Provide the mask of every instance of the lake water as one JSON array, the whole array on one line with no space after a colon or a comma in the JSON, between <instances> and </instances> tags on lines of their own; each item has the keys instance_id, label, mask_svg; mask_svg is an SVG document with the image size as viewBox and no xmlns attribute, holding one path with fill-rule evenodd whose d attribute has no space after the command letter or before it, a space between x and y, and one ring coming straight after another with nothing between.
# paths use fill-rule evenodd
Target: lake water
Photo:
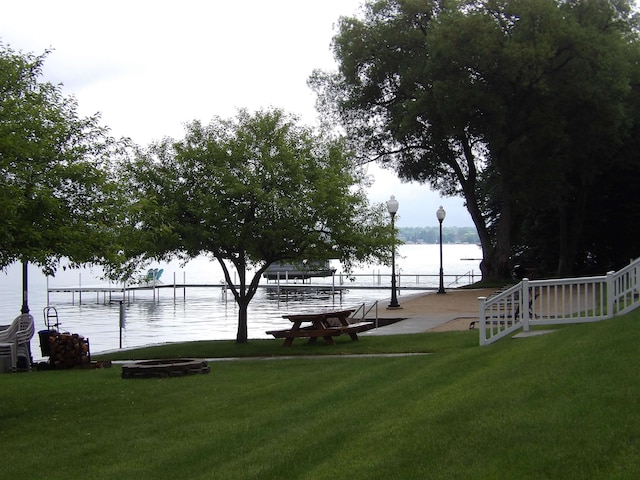
<instances>
[{"instance_id":1,"label":"lake water","mask_svg":"<svg viewBox=\"0 0 640 480\"><path fill-rule=\"evenodd\" d=\"M161 280L168 288L138 291L125 297L125 326L120 330L120 303L123 293L109 295L83 292L81 302L78 293L47 293L47 288L109 286L100 277L100 269L60 270L55 277L46 278L35 266L29 266L29 308L36 321L36 331L46 329L43 309L48 305L56 307L62 331L81 334L89 339L92 353L124 348L176 341L231 339L236 338L238 309L231 294L225 296L220 284L224 278L219 264L202 257L181 266L178 262L162 263L151 266L164 269ZM248 338L269 338L265 330L287 328L291 325L281 315L339 308L356 308L364 304L368 308L379 300L379 308L386 308L390 298L390 267L374 265L355 270L353 281L343 276L339 263L335 263L336 277L313 280L313 285L324 287L323 291L285 297L265 288L259 290L249 306ZM398 298L417 293L417 289L437 288L439 283L439 245L401 245L396 260L396 271L401 289ZM443 265L446 288L453 288L480 280L479 261L482 249L475 245L443 245ZM21 265L13 265L0 274L0 324L9 324L20 312L22 302ZM35 360L42 359L37 333L32 342L32 352ZM170 288L175 284L204 284L210 287ZM346 288L340 293L330 294L331 285Z\"/></svg>"}]
</instances>

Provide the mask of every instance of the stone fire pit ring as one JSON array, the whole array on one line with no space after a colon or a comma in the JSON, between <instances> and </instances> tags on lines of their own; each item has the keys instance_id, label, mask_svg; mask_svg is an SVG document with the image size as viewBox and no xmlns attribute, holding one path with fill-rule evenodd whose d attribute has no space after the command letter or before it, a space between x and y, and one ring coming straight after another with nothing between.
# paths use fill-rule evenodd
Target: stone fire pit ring
<instances>
[{"instance_id":1,"label":"stone fire pit ring","mask_svg":"<svg viewBox=\"0 0 640 480\"><path fill-rule=\"evenodd\" d=\"M122 367L122 373L121 377L124 379L149 378L156 378L177 377L198 374L209 374L210 368L206 360L189 358L178 358L176 359L168 359L139 361L125 364Z\"/></svg>"}]
</instances>

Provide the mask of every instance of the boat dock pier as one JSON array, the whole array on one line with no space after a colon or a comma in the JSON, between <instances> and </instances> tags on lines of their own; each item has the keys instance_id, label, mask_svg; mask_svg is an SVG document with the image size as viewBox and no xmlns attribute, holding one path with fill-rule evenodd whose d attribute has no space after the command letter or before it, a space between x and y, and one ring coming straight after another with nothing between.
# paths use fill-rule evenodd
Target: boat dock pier
<instances>
[{"instance_id":1,"label":"boat dock pier","mask_svg":"<svg viewBox=\"0 0 640 480\"><path fill-rule=\"evenodd\" d=\"M161 291L172 290L174 301L181 297L186 301L187 289L200 288L219 290L222 296L226 298L229 287L226 283L188 283L185 277L181 283L177 283L175 273L173 282L169 283L155 282L126 285L83 285L80 281L78 286L50 287L47 280L47 305L51 294L71 293L71 304L82 303L84 297L93 297L97 303L132 302L138 292L152 292L154 301L159 297ZM348 290L381 290L390 289L390 275L376 273L372 274L357 274L347 277L340 275L334 275L331 282L311 282L306 278L299 281L285 277L259 284L258 288L267 290L269 294L275 295L286 301L291 297L314 294L331 295L339 295ZM419 274L407 274L403 273L398 275L398 281L396 287L398 291L437 291L437 275ZM447 280L447 289L453 285L472 284L475 280L473 271L460 275L443 275ZM352 283L351 279L358 279Z\"/></svg>"},{"instance_id":2,"label":"boat dock pier","mask_svg":"<svg viewBox=\"0 0 640 480\"><path fill-rule=\"evenodd\" d=\"M88 286L66 287L47 287L47 304L49 304L51 294L71 293L71 304L82 303L87 297L95 298L95 302L104 304L115 303L122 301L128 303L135 301L136 292L152 292L154 301L159 298L161 290L173 289L173 297L175 301L180 297L186 301L187 289L194 288L208 288L221 290L222 295L226 295L228 289L227 285L215 284L159 284L148 286ZM258 288L267 290L271 294L285 299L291 297L309 294L340 295L347 290L387 290L389 286L369 285L342 285L296 284L261 284ZM438 287L409 285L398 287L398 290L427 291L436 291Z\"/></svg>"},{"instance_id":3,"label":"boat dock pier","mask_svg":"<svg viewBox=\"0 0 640 480\"><path fill-rule=\"evenodd\" d=\"M154 300L160 296L160 291L169 289L173 290L173 297L175 301L180 296L186 301L187 289L194 288L204 288L219 289L225 297L229 287L225 284L207 284L195 283L193 284L166 284L119 286L91 286L47 287L47 304L50 303L51 294L60 293L71 293L71 304L82 303L83 297L94 296L96 303L102 303L106 304L123 301L129 303L135 300L136 293L145 291L152 292ZM300 284L266 284L258 286L278 296L287 296L308 293L339 294L348 289L343 286Z\"/></svg>"}]
</instances>

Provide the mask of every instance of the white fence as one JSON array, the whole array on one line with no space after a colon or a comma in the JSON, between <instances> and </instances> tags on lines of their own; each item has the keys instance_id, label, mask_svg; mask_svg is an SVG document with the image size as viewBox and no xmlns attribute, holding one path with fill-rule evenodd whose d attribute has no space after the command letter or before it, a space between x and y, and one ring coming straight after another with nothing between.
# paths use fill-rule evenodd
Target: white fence
<instances>
[{"instance_id":1,"label":"white fence","mask_svg":"<svg viewBox=\"0 0 640 480\"><path fill-rule=\"evenodd\" d=\"M577 278L530 281L526 279L519 283L492 297L479 297L479 305L480 345L488 345L522 328L525 332L529 331L531 326L575 323L597 321L626 313L640 306L640 287L639 282L640 258L633 261L626 267L617 272L611 272L604 276Z\"/></svg>"}]
</instances>

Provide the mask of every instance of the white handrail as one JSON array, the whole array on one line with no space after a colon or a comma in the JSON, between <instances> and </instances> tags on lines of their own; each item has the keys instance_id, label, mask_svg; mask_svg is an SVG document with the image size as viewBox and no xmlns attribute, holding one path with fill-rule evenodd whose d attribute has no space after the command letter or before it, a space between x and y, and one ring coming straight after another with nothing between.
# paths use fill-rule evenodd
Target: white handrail
<instances>
[{"instance_id":1,"label":"white handrail","mask_svg":"<svg viewBox=\"0 0 640 480\"><path fill-rule=\"evenodd\" d=\"M585 277L561 279L533 280L524 279L519 283L490 298L479 297L480 345L488 345L522 328L526 332L532 326L576 323L598 321L626 313L640 306L640 257L618 272L611 272L603 276Z\"/></svg>"}]
</instances>

